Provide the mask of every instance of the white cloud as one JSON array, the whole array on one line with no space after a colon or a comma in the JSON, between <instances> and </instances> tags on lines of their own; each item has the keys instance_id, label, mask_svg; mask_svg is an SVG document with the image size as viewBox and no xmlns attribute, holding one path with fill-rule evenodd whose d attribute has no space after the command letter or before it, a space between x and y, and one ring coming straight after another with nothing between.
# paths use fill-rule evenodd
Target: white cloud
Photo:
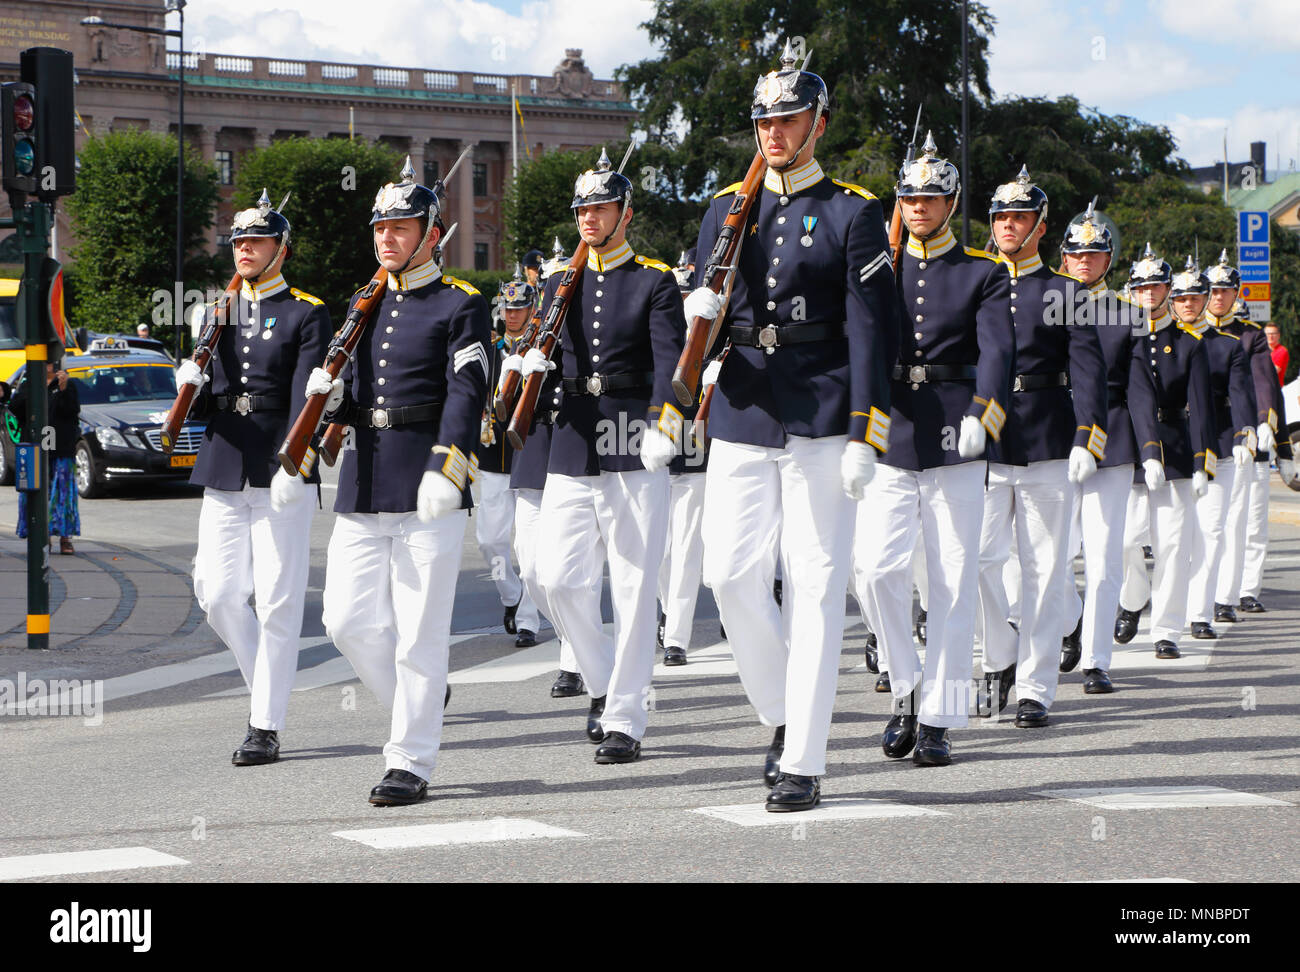
<instances>
[{"instance_id":1,"label":"white cloud","mask_svg":"<svg viewBox=\"0 0 1300 972\"><path fill-rule=\"evenodd\" d=\"M1151 6L1165 30L1183 37L1199 39L1224 47L1245 44L1247 50L1235 49L1234 55L1248 54L1251 49L1293 50L1300 45L1300 21L1295 0L1152 0Z\"/></svg>"},{"instance_id":2,"label":"white cloud","mask_svg":"<svg viewBox=\"0 0 1300 972\"><path fill-rule=\"evenodd\" d=\"M1224 133L1227 129L1229 161L1240 162L1250 159L1250 142L1263 141L1267 143L1266 160L1267 179L1272 180L1275 175L1300 169L1300 104L1277 108L1263 108L1253 105L1242 106L1228 116L1191 116L1181 113L1160 122L1169 127L1179 141L1178 153L1194 166L1205 166L1222 160Z\"/></svg>"}]
</instances>

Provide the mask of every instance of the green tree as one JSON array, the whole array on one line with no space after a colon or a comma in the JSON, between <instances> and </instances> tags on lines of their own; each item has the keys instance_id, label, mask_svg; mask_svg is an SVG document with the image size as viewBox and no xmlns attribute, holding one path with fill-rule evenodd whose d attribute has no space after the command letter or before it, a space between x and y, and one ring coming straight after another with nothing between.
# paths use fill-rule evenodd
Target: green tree
<instances>
[{"instance_id":1,"label":"green tree","mask_svg":"<svg viewBox=\"0 0 1300 972\"><path fill-rule=\"evenodd\" d=\"M81 165L76 193L67 198L67 208L78 243L70 253L72 264L68 272L69 316L74 325L97 331L117 332L132 331L138 323L152 321L155 309L163 307L171 320L175 273L176 177L177 144L175 137L136 131L121 131L90 137L79 154ZM185 167L185 286L187 290L211 288L218 280L217 262L205 251L218 194L218 176L214 166L203 160L192 146L187 145Z\"/></svg>"}]
</instances>

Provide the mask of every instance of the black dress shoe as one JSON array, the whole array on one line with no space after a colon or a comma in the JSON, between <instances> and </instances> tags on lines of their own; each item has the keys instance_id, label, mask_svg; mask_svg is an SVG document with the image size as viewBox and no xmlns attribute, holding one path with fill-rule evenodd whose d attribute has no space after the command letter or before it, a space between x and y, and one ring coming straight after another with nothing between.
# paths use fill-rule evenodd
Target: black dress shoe
<instances>
[{"instance_id":1,"label":"black dress shoe","mask_svg":"<svg viewBox=\"0 0 1300 972\"><path fill-rule=\"evenodd\" d=\"M719 630L719 635L722 640L727 640L727 636L725 627L720 621Z\"/></svg>"},{"instance_id":2,"label":"black dress shoe","mask_svg":"<svg viewBox=\"0 0 1300 972\"><path fill-rule=\"evenodd\" d=\"M259 765L273 762L278 759L280 745L277 732L273 730L266 730L253 727L249 723L245 738L232 755L232 764L238 766Z\"/></svg>"},{"instance_id":3,"label":"black dress shoe","mask_svg":"<svg viewBox=\"0 0 1300 972\"><path fill-rule=\"evenodd\" d=\"M606 735L600 724L600 718L603 714L605 706L605 695L598 698L592 698L588 713L586 733L589 740L593 743L598 744L604 741Z\"/></svg>"},{"instance_id":4,"label":"black dress shoe","mask_svg":"<svg viewBox=\"0 0 1300 972\"><path fill-rule=\"evenodd\" d=\"M888 672L883 672L879 674L874 687L874 691L878 693L888 693L892 690Z\"/></svg>"},{"instance_id":5,"label":"black dress shoe","mask_svg":"<svg viewBox=\"0 0 1300 972\"><path fill-rule=\"evenodd\" d=\"M657 632L657 636L656 640L657 648L662 651L665 647L664 642L666 623L666 616L662 610L658 612Z\"/></svg>"},{"instance_id":6,"label":"black dress shoe","mask_svg":"<svg viewBox=\"0 0 1300 972\"><path fill-rule=\"evenodd\" d=\"M783 725L775 728L773 739L765 755L764 772L764 780L767 785L774 786L778 781L780 775L779 764L784 751L785 726Z\"/></svg>"},{"instance_id":7,"label":"black dress shoe","mask_svg":"<svg viewBox=\"0 0 1300 972\"><path fill-rule=\"evenodd\" d=\"M1148 560L1152 560L1153 558L1152 548L1151 545L1143 545L1142 549L1144 559Z\"/></svg>"},{"instance_id":8,"label":"black dress shoe","mask_svg":"<svg viewBox=\"0 0 1300 972\"><path fill-rule=\"evenodd\" d=\"M664 651L663 664L666 666L679 666L687 664L687 656L684 648L677 646L669 646Z\"/></svg>"},{"instance_id":9,"label":"black dress shoe","mask_svg":"<svg viewBox=\"0 0 1300 972\"><path fill-rule=\"evenodd\" d=\"M551 698L565 698L574 697L584 694L585 689L580 673L561 670L551 688L550 692Z\"/></svg>"},{"instance_id":10,"label":"black dress shoe","mask_svg":"<svg viewBox=\"0 0 1300 972\"><path fill-rule=\"evenodd\" d=\"M1012 664L1003 670L994 672L985 672L976 686L976 712L979 717L990 718L995 714L992 701L995 688L997 693L997 704L996 713L1000 714L1006 708L1011 690L1015 683L1016 664Z\"/></svg>"},{"instance_id":11,"label":"black dress shoe","mask_svg":"<svg viewBox=\"0 0 1300 972\"><path fill-rule=\"evenodd\" d=\"M908 697L894 701L893 713L884 730L881 738L882 750L887 757L897 759L905 757L912 751L917 739L917 693L915 689Z\"/></svg>"},{"instance_id":12,"label":"black dress shoe","mask_svg":"<svg viewBox=\"0 0 1300 972\"><path fill-rule=\"evenodd\" d=\"M868 631L866 636L865 653L866 667L869 672L873 674L879 674L878 653L878 643L877 636L872 632Z\"/></svg>"},{"instance_id":13,"label":"black dress shoe","mask_svg":"<svg viewBox=\"0 0 1300 972\"><path fill-rule=\"evenodd\" d=\"M1238 619L1234 609L1229 605L1216 603L1214 606L1214 621L1225 623L1236 623Z\"/></svg>"},{"instance_id":14,"label":"black dress shoe","mask_svg":"<svg viewBox=\"0 0 1300 972\"><path fill-rule=\"evenodd\" d=\"M380 806L413 804L420 802L426 794L427 782L414 774L400 769L389 769L381 781L370 792L369 803Z\"/></svg>"},{"instance_id":15,"label":"black dress shoe","mask_svg":"<svg viewBox=\"0 0 1300 972\"><path fill-rule=\"evenodd\" d=\"M806 776L782 773L766 799L766 810L773 812L790 812L812 809L820 802L820 785L818 777Z\"/></svg>"},{"instance_id":16,"label":"black dress shoe","mask_svg":"<svg viewBox=\"0 0 1300 972\"><path fill-rule=\"evenodd\" d=\"M1065 673L1073 671L1080 661L1081 655L1082 616L1074 631L1063 639L1059 671Z\"/></svg>"},{"instance_id":17,"label":"black dress shoe","mask_svg":"<svg viewBox=\"0 0 1300 972\"><path fill-rule=\"evenodd\" d=\"M943 766L951 764L951 752L947 729L919 724L917 741L913 755L914 764L920 766Z\"/></svg>"},{"instance_id":18,"label":"black dress shoe","mask_svg":"<svg viewBox=\"0 0 1300 972\"><path fill-rule=\"evenodd\" d=\"M1021 699L1018 704L1018 709L1015 721L1016 727L1025 728L1033 728L1046 726L1049 721L1047 709L1040 702L1030 699Z\"/></svg>"},{"instance_id":19,"label":"black dress shoe","mask_svg":"<svg viewBox=\"0 0 1300 972\"><path fill-rule=\"evenodd\" d=\"M1114 642L1121 644L1128 644L1137 633L1140 612L1131 611L1121 608L1116 619L1114 633Z\"/></svg>"},{"instance_id":20,"label":"black dress shoe","mask_svg":"<svg viewBox=\"0 0 1300 972\"><path fill-rule=\"evenodd\" d=\"M520 628L515 641L515 646L520 648L531 647L537 645L536 633L526 628Z\"/></svg>"},{"instance_id":21,"label":"black dress shoe","mask_svg":"<svg viewBox=\"0 0 1300 972\"><path fill-rule=\"evenodd\" d=\"M625 763L634 761L639 757L641 750L640 742L621 732L614 731L606 735L604 740L595 753L595 763L600 764L606 764Z\"/></svg>"},{"instance_id":22,"label":"black dress shoe","mask_svg":"<svg viewBox=\"0 0 1300 972\"><path fill-rule=\"evenodd\" d=\"M1193 638L1204 640L1213 640L1217 638L1217 634L1208 622L1203 622L1197 621L1191 623L1190 627Z\"/></svg>"},{"instance_id":23,"label":"black dress shoe","mask_svg":"<svg viewBox=\"0 0 1300 972\"><path fill-rule=\"evenodd\" d=\"M1246 613L1263 613L1267 610L1255 596L1243 596L1239 602L1238 609Z\"/></svg>"},{"instance_id":24,"label":"black dress shoe","mask_svg":"<svg viewBox=\"0 0 1300 972\"><path fill-rule=\"evenodd\" d=\"M783 591L783 583L781 579L775 579L773 586L773 595L778 606L782 605Z\"/></svg>"},{"instance_id":25,"label":"black dress shoe","mask_svg":"<svg viewBox=\"0 0 1300 972\"><path fill-rule=\"evenodd\" d=\"M1155 643L1155 654L1157 658L1164 659L1176 659L1181 657L1181 653L1174 642L1166 640L1160 640Z\"/></svg>"},{"instance_id":26,"label":"black dress shoe","mask_svg":"<svg viewBox=\"0 0 1300 972\"><path fill-rule=\"evenodd\" d=\"M449 703L451 697L452 691L449 683L448 683L445 690L444 703L444 710Z\"/></svg>"},{"instance_id":27,"label":"black dress shoe","mask_svg":"<svg viewBox=\"0 0 1300 972\"><path fill-rule=\"evenodd\" d=\"M516 620L516 612L522 601L522 593L519 602L512 606L507 606L504 610L503 622L506 633L513 635L517 633Z\"/></svg>"},{"instance_id":28,"label":"black dress shoe","mask_svg":"<svg viewBox=\"0 0 1300 972\"><path fill-rule=\"evenodd\" d=\"M923 646L927 644L927 614L926 610L920 609L915 619L913 631L915 640Z\"/></svg>"},{"instance_id":29,"label":"black dress shoe","mask_svg":"<svg viewBox=\"0 0 1300 972\"><path fill-rule=\"evenodd\" d=\"M1108 694L1114 692L1114 688L1107 671L1093 668L1085 670L1083 688L1084 694Z\"/></svg>"}]
</instances>

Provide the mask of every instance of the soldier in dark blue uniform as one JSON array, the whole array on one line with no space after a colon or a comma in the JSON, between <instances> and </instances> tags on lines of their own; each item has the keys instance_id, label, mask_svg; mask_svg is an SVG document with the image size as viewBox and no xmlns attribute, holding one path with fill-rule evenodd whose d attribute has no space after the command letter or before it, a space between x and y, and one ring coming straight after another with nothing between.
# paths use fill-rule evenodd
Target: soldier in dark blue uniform
<instances>
[{"instance_id":1,"label":"soldier in dark blue uniform","mask_svg":"<svg viewBox=\"0 0 1300 972\"><path fill-rule=\"evenodd\" d=\"M920 157L902 168L896 191L909 235L899 270L899 288L906 317L894 366L890 445L857 520L856 556L868 576L868 610L890 678L895 710L881 738L886 756L899 759L913 752L916 765L947 765L951 760L948 728L967 726L978 586L978 563L988 438L1001 438L1010 402L1015 336L1010 301L1010 277L1006 265L986 253L959 245L948 225L960 195L960 175L950 162L937 158L934 141L928 134ZM923 544L928 583L927 648L924 671L911 636L911 586L913 557L918 544Z\"/></svg>"},{"instance_id":2,"label":"soldier in dark blue uniform","mask_svg":"<svg viewBox=\"0 0 1300 972\"><path fill-rule=\"evenodd\" d=\"M253 700L246 738L231 758L235 766L268 763L277 759L296 668L309 560L310 526L318 495L319 476L313 468L307 481L280 470L276 457L313 367L321 362L330 333L330 317L321 300L287 285L280 270L289 253L290 223L270 205L265 189L257 207L237 212L230 235L236 267L243 280L238 301L214 351L212 381L189 359L178 368L176 381L200 386L191 415L208 420L205 435L190 482L204 487L194 578L196 597L213 628L234 653ZM256 612L249 604L250 595L256 595Z\"/></svg>"},{"instance_id":3,"label":"soldier in dark blue uniform","mask_svg":"<svg viewBox=\"0 0 1300 972\"><path fill-rule=\"evenodd\" d=\"M1146 355L1157 391L1157 425L1166 482L1153 488L1144 481L1135 482L1125 516L1125 569L1114 639L1124 645L1136 634L1139 610L1150 598L1152 615L1151 633L1157 659L1180 658L1177 642L1185 623L1196 538L1195 499L1204 494L1217 466L1209 372L1201 336L1176 323L1167 305L1173 277L1169 264L1156 256L1148 243L1143 258L1133 265L1128 284L1146 322ZM1149 538L1154 561L1153 578L1148 582L1142 549L1143 538Z\"/></svg>"},{"instance_id":4,"label":"soldier in dark blue uniform","mask_svg":"<svg viewBox=\"0 0 1300 972\"><path fill-rule=\"evenodd\" d=\"M637 760L647 723L654 661L655 579L664 548L668 498L668 464L681 448L686 431L671 388L671 376L682 349L682 302L669 266L634 253L624 237L632 215L630 181L612 169L603 151L596 168L578 177L572 204L579 231L588 248L586 265L574 286L562 328L561 403L554 423L538 538L538 577L558 633L572 645L593 701L587 735L599 744L594 760L602 765ZM615 633L611 639L601 627L600 591L605 561L609 562ZM538 348L531 348L522 361L523 376L557 367ZM567 273L550 276L542 303L548 307Z\"/></svg>"},{"instance_id":5,"label":"soldier in dark blue uniform","mask_svg":"<svg viewBox=\"0 0 1300 972\"><path fill-rule=\"evenodd\" d=\"M981 714L992 714L992 679L1015 677L1018 702L1016 725L1021 728L1046 726L1059 675L1059 644L1066 545L1077 486L1093 476L1106 451L1106 393L1105 364L1095 326L1075 318L1076 281L1047 267L1039 254L1049 200L1023 167L1015 180L998 187L988 209L993 240L1011 275L1011 311L1015 329L1015 370L1009 418L1000 441L991 446L980 548L980 599L983 621L985 692ZM1009 606L1003 571L1009 556L1013 528L1018 539L1019 631L1008 624Z\"/></svg>"},{"instance_id":6,"label":"soldier in dark blue uniform","mask_svg":"<svg viewBox=\"0 0 1300 972\"><path fill-rule=\"evenodd\" d=\"M1065 626L1074 633L1064 640L1060 672L1070 672L1082 659L1085 694L1108 694L1114 690L1109 674L1113 644L1113 621L1118 607L1123 565L1124 521L1136 467L1141 462L1146 485L1157 490L1165 481L1156 421L1156 391L1143 332L1132 325L1142 322L1134 306L1106 288L1105 279L1112 262L1114 246L1110 231L1090 203L1086 214L1069 225L1061 248L1065 270L1088 289L1075 297L1077 320L1096 329L1107 368L1107 445L1097 473L1082 484L1072 520L1064 583L1067 601ZM1070 562L1083 545L1086 596L1079 599Z\"/></svg>"},{"instance_id":7,"label":"soldier in dark blue uniform","mask_svg":"<svg viewBox=\"0 0 1300 972\"><path fill-rule=\"evenodd\" d=\"M317 368L308 384L308 394L328 394L327 415L355 429L355 448L345 451L339 476L335 528L329 545L323 615L326 631L379 701L392 709L391 738L384 748L387 772L369 798L377 805L414 803L422 799L436 763L446 693L451 614L476 464L475 456L488 389L489 305L467 282L443 275L433 253L443 230L436 192L416 183L408 159L401 184L388 184L377 193L371 222L376 256L388 273L386 292L356 351L345 380L330 381L328 372Z\"/></svg>"},{"instance_id":8,"label":"soldier in dark blue uniform","mask_svg":"<svg viewBox=\"0 0 1300 972\"><path fill-rule=\"evenodd\" d=\"M763 724L777 731L766 756L764 779L774 784L766 802L769 811L807 810L818 803L838 671L856 503L890 441L888 367L896 355L898 313L880 203L863 188L828 178L814 158L815 141L824 133L830 101L822 78L797 68L787 45L781 68L758 79L751 114L757 144L768 166L762 190L752 206L717 353L726 339L732 346L718 372L709 425L711 439L705 501L705 582L714 592L747 696ZM702 222L696 252L711 254L739 183L718 193ZM686 298L686 317L717 318L722 298L702 286ZM771 597L778 554L788 586L779 607ZM696 283L702 283L707 261L701 257Z\"/></svg>"}]
</instances>

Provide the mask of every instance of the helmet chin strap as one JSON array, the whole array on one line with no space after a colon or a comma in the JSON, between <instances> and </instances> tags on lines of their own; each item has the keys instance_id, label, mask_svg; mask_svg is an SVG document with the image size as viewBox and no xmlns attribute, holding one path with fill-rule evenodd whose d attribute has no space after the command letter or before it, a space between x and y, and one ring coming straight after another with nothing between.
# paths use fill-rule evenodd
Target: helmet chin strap
<instances>
[{"instance_id":1,"label":"helmet chin strap","mask_svg":"<svg viewBox=\"0 0 1300 972\"><path fill-rule=\"evenodd\" d=\"M1046 215L1046 208L1045 206L1031 229L1021 239L1014 250L1009 252L1002 247L997 241L996 235L994 235L994 243L998 250L1005 256L1010 258L1022 250L1044 222Z\"/></svg>"},{"instance_id":2,"label":"helmet chin strap","mask_svg":"<svg viewBox=\"0 0 1300 972\"><path fill-rule=\"evenodd\" d=\"M403 263L399 269L388 271L398 277L407 271L415 257L427 243L435 226L434 218L426 216L427 225L423 236L408 258ZM377 242L372 240L372 245L377 262L382 263L379 254ZM435 259L432 253L430 259Z\"/></svg>"},{"instance_id":3,"label":"helmet chin strap","mask_svg":"<svg viewBox=\"0 0 1300 972\"><path fill-rule=\"evenodd\" d=\"M599 243L589 245L590 249L598 251L607 245L609 241L622 224L628 203L627 199L625 198L620 204L619 215L614 227ZM575 224L578 229L580 240L582 231L578 214L575 209Z\"/></svg>"},{"instance_id":4,"label":"helmet chin strap","mask_svg":"<svg viewBox=\"0 0 1300 972\"><path fill-rule=\"evenodd\" d=\"M923 243L935 238L943 233L948 227L954 214L956 213L960 198L961 192L960 183L954 196L952 205L941 224L935 230L923 237L914 233L909 225L908 230L913 236L917 236L918 240Z\"/></svg>"},{"instance_id":5,"label":"helmet chin strap","mask_svg":"<svg viewBox=\"0 0 1300 972\"><path fill-rule=\"evenodd\" d=\"M813 109L812 122L803 140L796 151L792 155L789 161L780 165L772 163L764 151L758 127L758 119L753 120L755 140L760 153L769 166L779 172L784 172L795 166L799 157L812 139L819 120L823 115L823 107L819 101Z\"/></svg>"}]
</instances>

